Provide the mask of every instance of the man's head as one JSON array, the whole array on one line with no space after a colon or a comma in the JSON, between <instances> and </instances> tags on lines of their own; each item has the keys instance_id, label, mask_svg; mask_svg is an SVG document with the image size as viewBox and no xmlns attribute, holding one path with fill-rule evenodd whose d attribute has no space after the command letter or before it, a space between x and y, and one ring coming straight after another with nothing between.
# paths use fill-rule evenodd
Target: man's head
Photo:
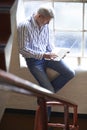
<instances>
[{"instance_id":1,"label":"man's head","mask_svg":"<svg viewBox=\"0 0 87 130\"><path fill-rule=\"evenodd\" d=\"M54 17L54 11L52 7L40 7L37 11L37 13L45 17L55 18Z\"/></svg>"},{"instance_id":2,"label":"man's head","mask_svg":"<svg viewBox=\"0 0 87 130\"><path fill-rule=\"evenodd\" d=\"M46 24L50 24L49 23L52 18L54 18L54 11L52 7L48 8L50 7L46 8L48 7L40 7L37 11L37 13L35 17L36 22L37 22L40 27Z\"/></svg>"}]
</instances>

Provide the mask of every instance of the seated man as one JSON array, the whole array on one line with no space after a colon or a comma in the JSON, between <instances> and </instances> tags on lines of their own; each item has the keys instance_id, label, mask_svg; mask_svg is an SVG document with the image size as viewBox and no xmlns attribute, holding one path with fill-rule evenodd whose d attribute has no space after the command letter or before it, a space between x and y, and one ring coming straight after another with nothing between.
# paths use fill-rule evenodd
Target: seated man
<instances>
[{"instance_id":1,"label":"seated man","mask_svg":"<svg viewBox=\"0 0 87 130\"><path fill-rule=\"evenodd\" d=\"M50 43L49 36L49 29L48 25L52 18L54 18L54 12L52 8L42 7L40 7L35 14L33 14L30 18L19 24L18 29L19 50L19 51L25 59L28 67L30 71L36 79L38 81L39 85L53 92L54 93L58 92L62 87L74 77L75 73L74 71L69 68L71 67L69 67L65 64L63 60L60 60L58 61L54 59L59 56L55 53L53 53L53 51L54 47L52 43ZM60 74L56 77L56 78L51 81L49 79L47 75L46 70L48 68L50 68L54 70Z\"/></svg>"}]
</instances>

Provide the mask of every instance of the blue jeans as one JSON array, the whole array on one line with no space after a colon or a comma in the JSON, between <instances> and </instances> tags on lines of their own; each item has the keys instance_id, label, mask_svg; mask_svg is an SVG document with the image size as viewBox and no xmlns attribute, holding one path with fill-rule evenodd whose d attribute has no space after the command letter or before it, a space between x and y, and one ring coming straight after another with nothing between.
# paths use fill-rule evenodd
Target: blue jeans
<instances>
[{"instance_id":1,"label":"blue jeans","mask_svg":"<svg viewBox=\"0 0 87 130\"><path fill-rule=\"evenodd\" d=\"M26 62L28 67L30 71L36 79L38 81L39 85L55 93L60 90L63 86L73 78L75 74L75 72L71 69L61 60L60 61L46 60L44 59L40 60L32 58L26 58ZM54 70L60 74L54 79L50 82L50 81L47 75L46 70L48 68L50 68Z\"/></svg>"}]
</instances>

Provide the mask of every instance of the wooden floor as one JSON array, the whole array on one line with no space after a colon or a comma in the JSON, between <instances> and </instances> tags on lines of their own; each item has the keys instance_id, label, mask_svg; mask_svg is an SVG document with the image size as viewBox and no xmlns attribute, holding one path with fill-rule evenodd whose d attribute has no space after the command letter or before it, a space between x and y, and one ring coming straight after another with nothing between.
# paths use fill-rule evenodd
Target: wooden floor
<instances>
[{"instance_id":1,"label":"wooden floor","mask_svg":"<svg viewBox=\"0 0 87 130\"><path fill-rule=\"evenodd\" d=\"M34 120L35 112L33 111L15 110L17 111L14 110L12 111L7 110L4 114L4 115L0 124L0 130L34 130ZM80 128L78 129L81 130L87 130L87 115L79 115L79 118L78 123ZM51 117L51 121L53 122L57 122L57 121L61 123L63 123L63 114L60 114L62 113L57 113L57 117L56 118L56 113L53 113L52 111ZM53 130L63 130L60 128L53 128ZM59 117L58 119L58 115L59 114Z\"/></svg>"}]
</instances>

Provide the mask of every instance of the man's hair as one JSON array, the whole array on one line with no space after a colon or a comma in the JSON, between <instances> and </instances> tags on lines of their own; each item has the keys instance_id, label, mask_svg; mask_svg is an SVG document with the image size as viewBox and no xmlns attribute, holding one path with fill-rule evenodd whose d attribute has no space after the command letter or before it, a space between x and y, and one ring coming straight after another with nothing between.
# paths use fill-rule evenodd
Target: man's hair
<instances>
[{"instance_id":1,"label":"man's hair","mask_svg":"<svg viewBox=\"0 0 87 130\"><path fill-rule=\"evenodd\" d=\"M54 18L54 11L52 7L47 7L49 8L45 7L41 7L37 10L37 14L38 13L43 16L46 17Z\"/></svg>"}]
</instances>

